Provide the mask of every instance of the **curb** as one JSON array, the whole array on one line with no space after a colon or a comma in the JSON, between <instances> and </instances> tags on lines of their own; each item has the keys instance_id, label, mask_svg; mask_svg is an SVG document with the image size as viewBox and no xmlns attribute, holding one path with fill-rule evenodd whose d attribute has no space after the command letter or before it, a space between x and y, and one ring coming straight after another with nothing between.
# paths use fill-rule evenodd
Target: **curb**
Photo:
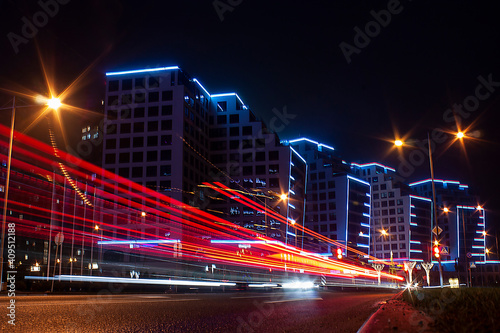
<instances>
[{"instance_id":1,"label":"curb","mask_svg":"<svg viewBox=\"0 0 500 333\"><path fill-rule=\"evenodd\" d=\"M371 331L371 328L378 319L376 318L382 310L383 304L381 307L370 316L358 330L357 333L366 333Z\"/></svg>"},{"instance_id":2,"label":"curb","mask_svg":"<svg viewBox=\"0 0 500 333\"><path fill-rule=\"evenodd\" d=\"M382 306L370 316L357 332L360 333L386 332L390 331L419 332L436 332L432 327L433 319L423 312L416 309L411 305L402 300L400 297L404 291L404 290L382 304Z\"/></svg>"},{"instance_id":3,"label":"curb","mask_svg":"<svg viewBox=\"0 0 500 333\"><path fill-rule=\"evenodd\" d=\"M385 301L363 324L358 330L357 333L365 333L370 332L371 328L376 321L378 320L377 317L380 316L380 313L385 305L387 304L387 301ZM404 291L403 289L402 291L391 297L390 300L393 300L401 296Z\"/></svg>"}]
</instances>

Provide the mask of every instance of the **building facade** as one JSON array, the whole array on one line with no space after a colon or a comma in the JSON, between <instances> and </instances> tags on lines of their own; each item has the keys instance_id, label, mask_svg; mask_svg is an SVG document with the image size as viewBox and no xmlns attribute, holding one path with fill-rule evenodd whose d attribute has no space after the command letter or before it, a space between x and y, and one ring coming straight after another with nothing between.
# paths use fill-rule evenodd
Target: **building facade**
<instances>
[{"instance_id":1,"label":"building facade","mask_svg":"<svg viewBox=\"0 0 500 333\"><path fill-rule=\"evenodd\" d=\"M309 170L307 184L307 202L305 216L305 226L331 241L323 241L326 253L336 252L339 247L343 248L343 254L355 259L365 259L370 253L370 184L352 175L348 164L334 155L334 148L306 138L300 138L285 142L296 149L306 159Z\"/></svg>"},{"instance_id":2,"label":"building facade","mask_svg":"<svg viewBox=\"0 0 500 333\"><path fill-rule=\"evenodd\" d=\"M301 156L290 147L281 145L277 135L268 131L264 123L260 122L236 93L210 94L197 79L190 77L177 66L107 73L103 159L103 169L162 193L175 200L210 212L229 221L282 241L288 242L287 236L297 238L296 228L289 224L302 223L304 210L306 164ZM286 220L269 218L263 209L250 208L211 191L206 184L219 182L256 200L268 204L270 209L278 211ZM117 212L113 224L119 224L131 220ZM285 193L288 199L278 201L273 198ZM133 227L155 228L155 225Z\"/></svg>"},{"instance_id":3,"label":"building facade","mask_svg":"<svg viewBox=\"0 0 500 333\"><path fill-rule=\"evenodd\" d=\"M254 201L258 208L252 207L220 195L211 202L212 212L231 222L283 242L302 245L300 226L303 225L305 196L305 186L307 167L304 159L291 147L281 144L277 135L269 131L264 123L258 120L250 109L245 105L236 93L210 95L216 112L210 119L211 126L210 160L214 163L211 172L212 178L227 186L240 195L244 195ZM270 215L271 210L285 217L280 219Z\"/></svg>"},{"instance_id":4,"label":"building facade","mask_svg":"<svg viewBox=\"0 0 500 333\"><path fill-rule=\"evenodd\" d=\"M371 240L372 256L381 259L392 259L397 262L408 261L430 261L432 248L431 223L432 199L412 194L406 186L397 180L395 169L376 163L359 164L351 163L352 170L360 178L370 183L372 191L371 220Z\"/></svg>"},{"instance_id":5,"label":"building facade","mask_svg":"<svg viewBox=\"0 0 500 333\"><path fill-rule=\"evenodd\" d=\"M484 209L478 205L476 197L469 192L469 186L458 181L435 179L434 182L435 186L438 228L438 239L440 244L445 250L442 256L442 261L446 264L455 264L455 259L462 261L486 261L486 219ZM408 184L418 194L432 196L432 181L427 179Z\"/></svg>"}]
</instances>

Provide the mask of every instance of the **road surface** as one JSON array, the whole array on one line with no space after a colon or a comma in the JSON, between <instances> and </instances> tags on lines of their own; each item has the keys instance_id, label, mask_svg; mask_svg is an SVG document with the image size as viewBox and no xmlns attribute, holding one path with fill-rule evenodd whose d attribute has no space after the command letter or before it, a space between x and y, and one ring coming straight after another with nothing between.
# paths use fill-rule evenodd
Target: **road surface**
<instances>
[{"instance_id":1,"label":"road surface","mask_svg":"<svg viewBox=\"0 0 500 333\"><path fill-rule=\"evenodd\" d=\"M15 328L7 322L8 318L6 306L9 299L4 296L0 298L3 310L1 331L28 332L355 332L377 308L379 303L392 297L394 293L382 292L351 292L310 290L306 291L275 292L263 293L251 292L208 294L197 293L177 294L125 294L111 295L107 290L98 295L72 296L16 296Z\"/></svg>"}]
</instances>

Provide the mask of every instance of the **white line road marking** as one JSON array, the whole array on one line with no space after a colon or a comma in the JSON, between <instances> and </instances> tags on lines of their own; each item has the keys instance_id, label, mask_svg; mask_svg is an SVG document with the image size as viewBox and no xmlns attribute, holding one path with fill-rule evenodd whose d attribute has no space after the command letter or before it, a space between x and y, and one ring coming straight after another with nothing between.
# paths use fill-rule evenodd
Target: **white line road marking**
<instances>
[{"instance_id":1,"label":"white line road marking","mask_svg":"<svg viewBox=\"0 0 500 333\"><path fill-rule=\"evenodd\" d=\"M320 297L316 297L318 298L301 298L289 299L273 301L267 301L263 303L265 303L269 304L276 303L289 302L296 301L313 300L324 300Z\"/></svg>"},{"instance_id":2,"label":"white line road marking","mask_svg":"<svg viewBox=\"0 0 500 333\"><path fill-rule=\"evenodd\" d=\"M231 299L245 299L250 298L267 297L275 297L275 295L259 295L257 296L241 296L231 297Z\"/></svg>"},{"instance_id":3,"label":"white line road marking","mask_svg":"<svg viewBox=\"0 0 500 333\"><path fill-rule=\"evenodd\" d=\"M54 301L53 303L33 302L19 302L19 305L16 301L16 306L46 306L44 305L51 306L55 306L78 305L90 305L98 303L99 304L113 304L140 303L163 302L193 301L198 301L202 299L194 299L190 298L188 299L145 299L115 300L110 300L96 299L96 301L89 300L83 301L66 301L58 302Z\"/></svg>"}]
</instances>

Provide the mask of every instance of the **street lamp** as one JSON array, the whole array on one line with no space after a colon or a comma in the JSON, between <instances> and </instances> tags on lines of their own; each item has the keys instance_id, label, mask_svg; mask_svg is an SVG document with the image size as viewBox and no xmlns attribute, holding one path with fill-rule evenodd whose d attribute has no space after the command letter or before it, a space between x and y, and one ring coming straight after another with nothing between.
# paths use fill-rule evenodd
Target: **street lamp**
<instances>
[{"instance_id":1,"label":"street lamp","mask_svg":"<svg viewBox=\"0 0 500 333\"><path fill-rule=\"evenodd\" d=\"M94 269L93 254L93 252L94 236L92 232L91 247L91 252L89 268L90 268L90 275L92 275L92 269ZM98 234L100 228L99 225L96 224L94 227L95 232ZM101 239L102 241L102 237L101 235ZM102 245L101 243L101 247L102 249ZM102 232L102 230L100 231ZM100 234L102 235L102 233Z\"/></svg>"},{"instance_id":2,"label":"street lamp","mask_svg":"<svg viewBox=\"0 0 500 333\"><path fill-rule=\"evenodd\" d=\"M269 198L272 202L274 199L278 199L280 201L285 201L288 199L287 194L281 193L283 194L279 194L273 191L269 190L268 189L267 193L263 193L257 196L264 199L264 222L266 230L266 235L270 236L269 235L269 233L271 228L268 224L268 200ZM272 205L269 205L269 209L274 212L275 212L272 207Z\"/></svg>"},{"instance_id":3,"label":"street lamp","mask_svg":"<svg viewBox=\"0 0 500 333\"><path fill-rule=\"evenodd\" d=\"M439 229L438 228L436 198L434 171L433 163L432 152L430 137L429 133L427 133L428 152L429 158L429 163L431 179L433 208L433 212L432 217L434 221L434 225L436 229L436 233ZM443 279L441 262L441 258L438 256L439 271L440 275L440 283L441 289L443 286ZM404 143L400 140L396 140L395 145L399 147L403 146ZM464 132L459 132L462 139L464 136ZM438 235L436 234L435 238L437 239ZM431 231L432 227L433 223L431 223ZM457 136L458 138L458 133Z\"/></svg>"},{"instance_id":4,"label":"street lamp","mask_svg":"<svg viewBox=\"0 0 500 333\"><path fill-rule=\"evenodd\" d=\"M5 192L3 209L2 224L2 230L0 250L0 291L2 291L3 283L4 250L5 242L5 230L6 226L7 210L9 190L10 180L10 176L12 157L12 152L14 137L15 122L16 100L14 95L13 99L13 103L11 108L4 108L0 109L1 110L11 109L11 125L9 143L8 153L7 168L5 188ZM52 96L50 100L45 98L47 109L52 109L56 111L62 105L59 99ZM37 105L25 105L17 108L26 107L31 107ZM48 250L50 251L50 245ZM50 252L49 253L49 259L50 257Z\"/></svg>"},{"instance_id":5,"label":"street lamp","mask_svg":"<svg viewBox=\"0 0 500 333\"><path fill-rule=\"evenodd\" d=\"M53 97L49 99L48 98L46 105L49 106L47 107L56 111L58 111L58 109L62 104L59 98Z\"/></svg>"}]
</instances>

